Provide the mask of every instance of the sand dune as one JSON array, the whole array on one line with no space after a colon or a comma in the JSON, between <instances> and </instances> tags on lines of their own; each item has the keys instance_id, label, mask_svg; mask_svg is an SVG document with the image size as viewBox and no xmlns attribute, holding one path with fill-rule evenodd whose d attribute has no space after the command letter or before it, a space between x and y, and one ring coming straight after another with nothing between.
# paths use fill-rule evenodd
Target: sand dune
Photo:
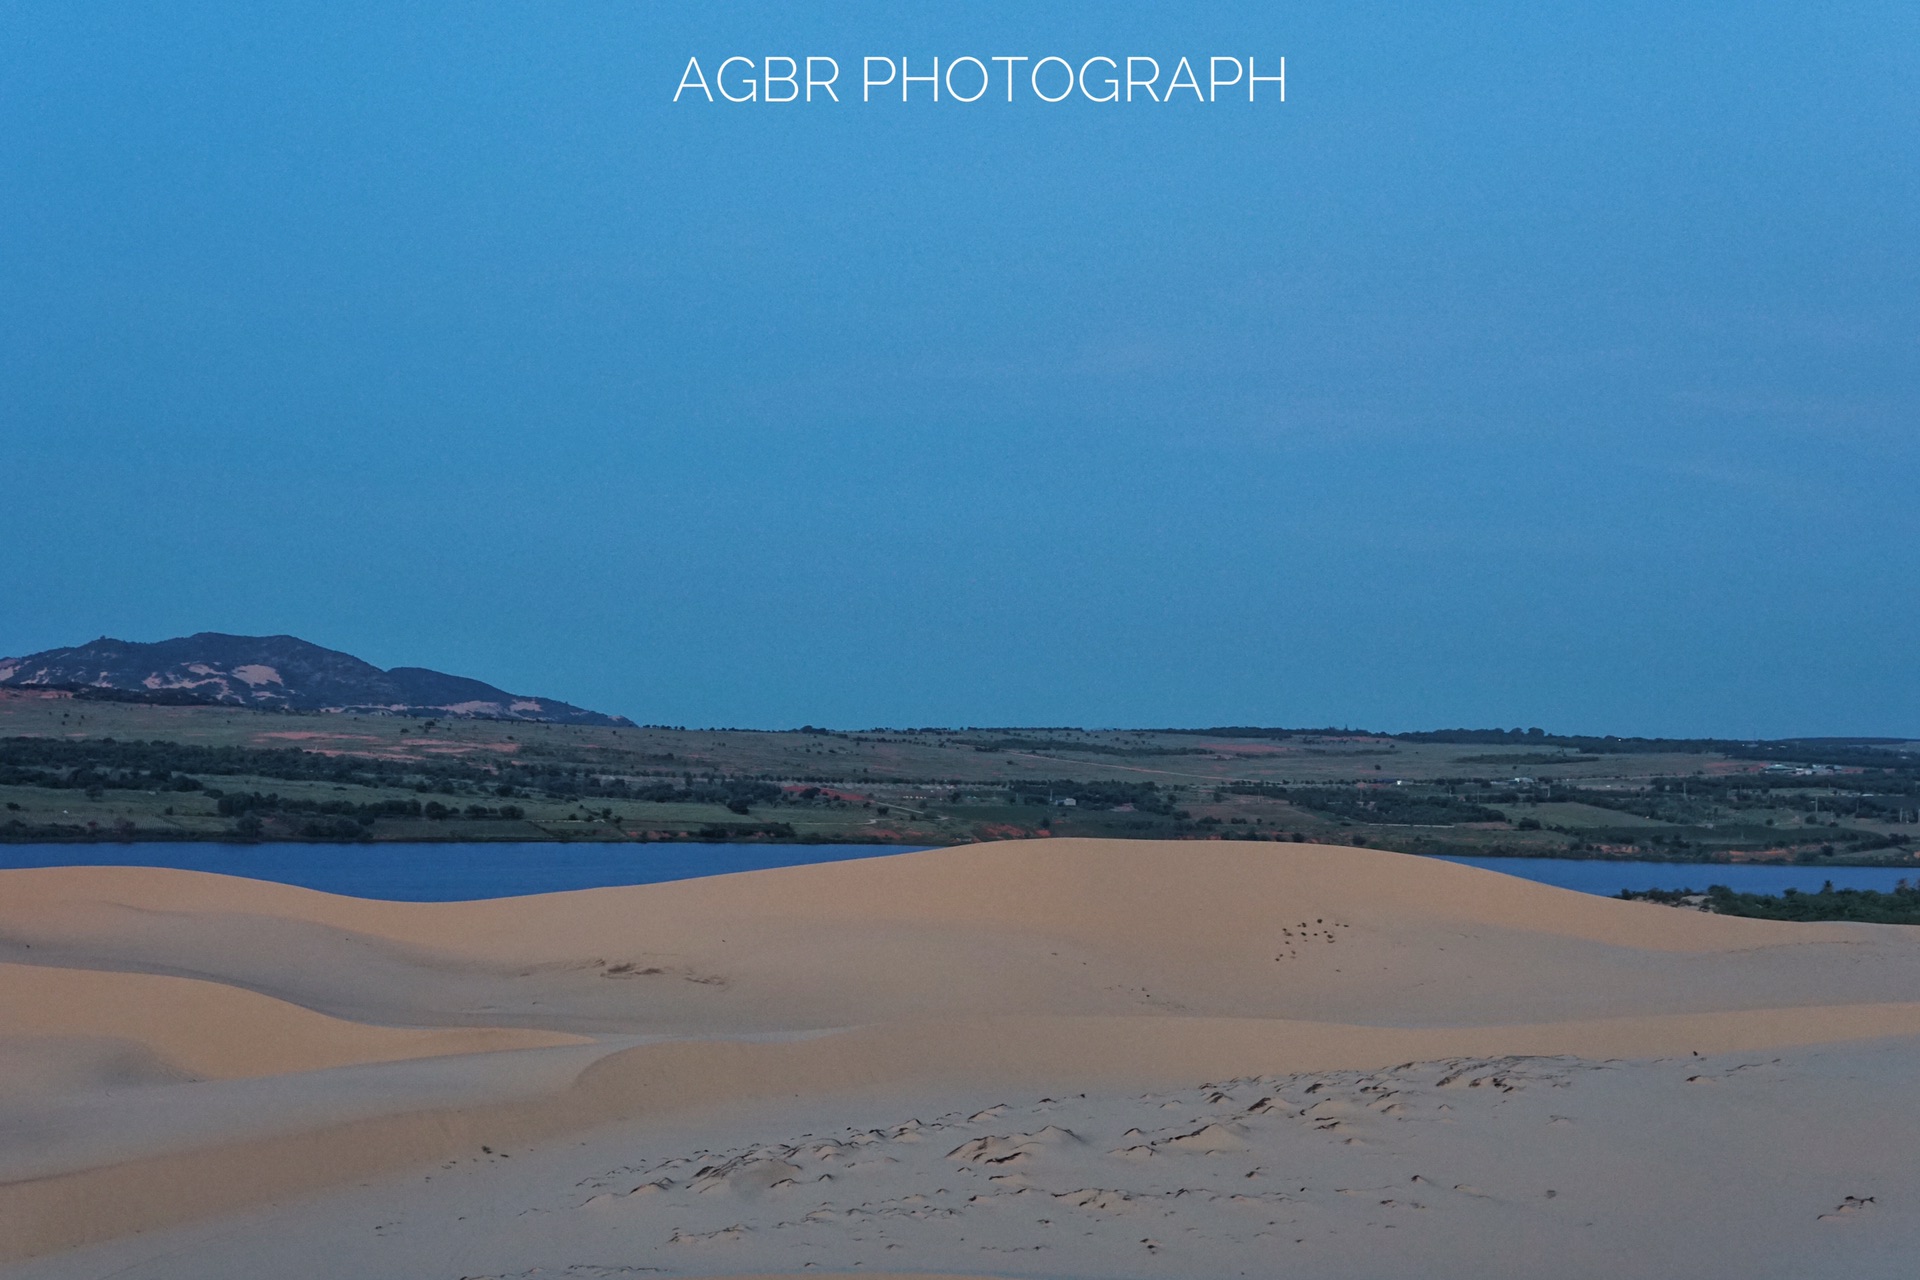
<instances>
[{"instance_id":1,"label":"sand dune","mask_svg":"<svg viewBox=\"0 0 1920 1280\"><path fill-rule=\"evenodd\" d=\"M309 1071L357 1063L583 1042L581 1037L561 1033L492 1028L416 1030L365 1025L334 1018L221 983L184 978L0 963L0 1023L9 1038L123 1043L140 1048L184 1078L225 1079Z\"/></svg>"},{"instance_id":2,"label":"sand dune","mask_svg":"<svg viewBox=\"0 0 1920 1280\"><path fill-rule=\"evenodd\" d=\"M178 872L85 868L7 873L0 909L0 960L210 978L348 1019L403 1025L533 1026L558 1030L690 1034L803 1030L943 1015L1152 1013L1441 1025L1814 1003L1904 1000L1920 989L1920 950L1899 929L1785 925L1611 902L1451 864L1367 850L1193 843L1050 841L997 844L633 888L452 905L366 902L251 881Z\"/></svg>"},{"instance_id":3,"label":"sand dune","mask_svg":"<svg viewBox=\"0 0 1920 1280\"><path fill-rule=\"evenodd\" d=\"M1112 1095L1103 1127L1128 1090L1180 1091L1204 1081L1382 1070L1400 1064L1551 1058L1577 1078L1587 1062L1772 1052L1920 1034L1920 936L1894 927L1765 923L1596 899L1467 868L1374 851L1291 845L1049 841L988 845L670 884L478 903L382 904L191 872L85 868L0 873L0 1080L20 1174L0 1184L0 1257L19 1258L506 1149L547 1150L560 1137L739 1106L798 1108L807 1099L931 1092L973 1115L1003 1093ZM1131 1162L1240 1158L1262 1143L1260 1113L1219 1112L1176 1132L1131 1122L1064 1164L1069 1124L955 1130L953 1167L1044 1166L1068 1181L1044 1191L1076 1214L1128 1214L1172 1192L1113 1172ZM780 1268L781 1255L738 1245L771 1229L672 1209L687 1225L663 1265L690 1273ZM768 1195L807 1166L786 1141L774 1156L733 1155L688 1206ZM60 1092L174 1119L136 1141L39 1101ZM908 1269L1091 1275L1107 1264L984 1262L962 1249L931 1245ZM1371 1122L1347 1102L1298 1108L1334 1127ZM819 1264L893 1262L822 1244ZM220 1123L181 1120L225 1096ZM1446 1072L1404 1066L1425 1091ZM894 1197L912 1217L905 1167Z\"/></svg>"}]
</instances>

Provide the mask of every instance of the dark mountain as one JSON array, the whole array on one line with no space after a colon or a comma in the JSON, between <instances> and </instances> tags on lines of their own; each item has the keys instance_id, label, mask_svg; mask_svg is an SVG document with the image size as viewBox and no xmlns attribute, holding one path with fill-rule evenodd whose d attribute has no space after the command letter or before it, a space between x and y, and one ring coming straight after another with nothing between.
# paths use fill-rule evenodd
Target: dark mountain
<instances>
[{"instance_id":1,"label":"dark mountain","mask_svg":"<svg viewBox=\"0 0 1920 1280\"><path fill-rule=\"evenodd\" d=\"M178 703L204 703L311 711L360 711L601 725L625 725L631 722L549 699L510 694L483 682L422 668L400 667L385 671L348 654L323 648L291 636L255 637L202 633L154 643L133 643L103 637L88 644L0 660L0 687L52 687L127 700Z\"/></svg>"}]
</instances>

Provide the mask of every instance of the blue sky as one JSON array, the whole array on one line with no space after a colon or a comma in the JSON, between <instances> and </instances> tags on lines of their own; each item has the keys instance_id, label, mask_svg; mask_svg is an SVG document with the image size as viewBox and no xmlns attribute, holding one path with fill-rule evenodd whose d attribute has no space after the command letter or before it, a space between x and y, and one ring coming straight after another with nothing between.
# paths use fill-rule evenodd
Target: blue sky
<instances>
[{"instance_id":1,"label":"blue sky","mask_svg":"<svg viewBox=\"0 0 1920 1280\"><path fill-rule=\"evenodd\" d=\"M1910 4L1667 3L1620 4L1001 4L23 5L0 8L0 439L1 651L199 631L289 632L387 664L429 665L655 722L698 724L1350 724L1389 728L1519 724L1622 734L1920 733L1920 11ZM898 103L804 107L670 102L688 56L836 55L847 85L863 55L1286 56L1286 104Z\"/></svg>"}]
</instances>

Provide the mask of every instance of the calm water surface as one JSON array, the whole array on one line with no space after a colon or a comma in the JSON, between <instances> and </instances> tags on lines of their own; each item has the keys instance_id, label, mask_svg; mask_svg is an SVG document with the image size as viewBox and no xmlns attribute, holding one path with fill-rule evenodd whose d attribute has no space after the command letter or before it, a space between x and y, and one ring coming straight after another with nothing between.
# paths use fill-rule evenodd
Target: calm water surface
<instances>
[{"instance_id":1,"label":"calm water surface","mask_svg":"<svg viewBox=\"0 0 1920 1280\"><path fill-rule=\"evenodd\" d=\"M355 897L411 901L455 901L659 882L744 871L875 857L914 851L912 846L727 843L661 843L241 844L163 843L0 845L0 869L70 865L163 867L225 874L279 882ZM1920 868L1770 866L1520 858L1453 858L1445 860L1608 897L1626 889L1704 889L1720 883L1739 891L1777 893L1789 887L1813 892L1829 879L1837 886L1889 890L1903 877L1920 881Z\"/></svg>"},{"instance_id":2,"label":"calm water surface","mask_svg":"<svg viewBox=\"0 0 1920 1280\"><path fill-rule=\"evenodd\" d=\"M1496 858L1450 857L1443 859L1580 891L1615 897L1623 889L1706 890L1711 884L1725 885L1738 892L1777 894L1788 888L1817 892L1827 880L1837 888L1892 890L1902 878L1920 883L1920 867L1812 867L1745 864L1684 864L1644 861L1607 861L1540 858Z\"/></svg>"},{"instance_id":3,"label":"calm water surface","mask_svg":"<svg viewBox=\"0 0 1920 1280\"><path fill-rule=\"evenodd\" d=\"M669 881L745 871L866 858L912 851L913 847L878 845L673 842L643 843L395 843L348 845L302 843L256 844L136 842L121 844L0 844L0 869L73 865L161 867L223 874L278 882L354 897L408 901L458 901Z\"/></svg>"}]
</instances>

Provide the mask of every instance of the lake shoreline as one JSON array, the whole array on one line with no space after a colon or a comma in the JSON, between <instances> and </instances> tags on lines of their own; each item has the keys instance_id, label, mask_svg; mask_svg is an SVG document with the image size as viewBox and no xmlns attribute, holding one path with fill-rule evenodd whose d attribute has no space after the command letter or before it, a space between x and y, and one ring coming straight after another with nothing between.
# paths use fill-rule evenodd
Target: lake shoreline
<instances>
[{"instance_id":1,"label":"lake shoreline","mask_svg":"<svg viewBox=\"0 0 1920 1280\"><path fill-rule=\"evenodd\" d=\"M1024 841L981 841L965 847L898 842L692 841L366 841L168 841L102 841L0 845L0 869L132 866L215 874L281 883L351 897L425 901L473 900L654 883L934 851L1032 843ZM1781 864L1683 862L1629 859L1476 857L1428 856L1402 865L1409 875L1422 863L1445 862L1609 898L1627 890L1702 891L1717 883L1748 892L1816 891L1828 880L1843 888L1890 890L1903 880L1920 878L1920 868L1907 864ZM1254 855L1258 861L1280 864L1330 851L1360 857L1388 851L1286 842L1287 848ZM1197 862L1246 841L1159 842ZM1141 842L1111 843L1116 849Z\"/></svg>"},{"instance_id":2,"label":"lake shoreline","mask_svg":"<svg viewBox=\"0 0 1920 1280\"><path fill-rule=\"evenodd\" d=\"M139 829L130 833L83 833L0 832L0 848L41 845L97 846L154 843L232 846L299 845L340 847L478 845L636 846L675 844L783 846L900 846L899 833L870 836L851 834L785 836L743 831L649 832L643 835L528 834L476 835L468 831L446 836L388 836L357 838L276 833L271 839L238 835ZM1619 855L1581 851L1504 850L1494 846L1463 854L1416 850L1385 850L1473 865L1479 860L1502 861L1540 860L1611 865L1650 863L1680 866L1913 868L1920 875L1920 856L1895 849L1893 857L1875 857L1869 854L1838 854L1809 861L1748 856L1682 857L1643 851ZM1322 839L1295 841L1268 835L1199 834L1173 837L1173 842L1198 844L1256 843L1348 846ZM915 848L937 848L1053 838L1045 831L1034 834L913 841ZM1380 847L1357 843L1350 847Z\"/></svg>"}]
</instances>

